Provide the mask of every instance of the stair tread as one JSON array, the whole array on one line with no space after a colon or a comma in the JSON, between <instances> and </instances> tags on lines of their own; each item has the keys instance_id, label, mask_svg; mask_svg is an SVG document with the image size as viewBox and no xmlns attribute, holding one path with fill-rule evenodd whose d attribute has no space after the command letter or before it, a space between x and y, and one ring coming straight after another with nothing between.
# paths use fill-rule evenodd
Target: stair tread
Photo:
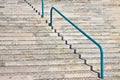
<instances>
[{"instance_id":1,"label":"stair tread","mask_svg":"<svg viewBox=\"0 0 120 80\"><path fill-rule=\"evenodd\" d=\"M78 55L72 54L48 54L38 55L32 54L34 55L26 54L27 55L23 54L25 55L20 54L16 55L16 54L11 55L11 54L6 55L4 54L0 56L0 61L4 60L5 61L23 61L36 60L44 60L48 59L46 60L53 59L69 59L78 58Z\"/></svg>"},{"instance_id":2,"label":"stair tread","mask_svg":"<svg viewBox=\"0 0 120 80\"><path fill-rule=\"evenodd\" d=\"M30 46L26 45L13 45L9 46L11 45L4 46L0 46L0 50L8 50L15 49L19 50L20 48L20 50L25 49L30 49L28 50L33 49L31 50L35 49L36 50L41 49L39 50L46 49L68 49L70 47L68 45L60 44L58 46L56 42L56 46L54 43L54 45L50 44L52 45L48 44L44 45L28 45Z\"/></svg>"},{"instance_id":3,"label":"stair tread","mask_svg":"<svg viewBox=\"0 0 120 80\"><path fill-rule=\"evenodd\" d=\"M25 75L21 76L23 75L18 76L14 75L16 76L12 76L5 74L3 75L8 75L6 77L14 77L12 78L17 77L24 77L25 76L29 78L30 76L33 80L34 79L40 80L38 79L42 80L40 79L46 79L44 78L49 79L54 79L52 80L56 79L60 80L58 79L62 80L60 79L65 79L65 78L69 80L69 79L74 78L72 79L79 78L77 79L85 77L88 78L95 78L94 74L95 76L96 74L90 71L84 71L85 74L87 74L85 75L82 74L83 71L75 71L71 72L69 71L67 72L49 72L51 73L45 72L44 74L42 73L27 73L29 74L23 73ZM2 78L4 78L6 76L0 76ZM18 74L20 74L19 72ZM86 75L88 75L87 77ZM11 72L11 74L12 74L12 73ZM41 75L41 76L40 77L40 75Z\"/></svg>"},{"instance_id":4,"label":"stair tread","mask_svg":"<svg viewBox=\"0 0 120 80\"><path fill-rule=\"evenodd\" d=\"M2 66L10 67L9 66L17 67L16 66L18 67L23 66L40 66L49 67L47 66L52 67L58 67L59 65L59 67L72 66L70 67L74 66L72 67L80 66L84 66L83 61L79 60L72 59L62 60L57 60L59 59L53 60L48 60L50 59L46 60L42 60L38 61L40 60L25 61L11 61L3 62L4 66L3 64ZM86 70L88 68L89 70L89 65L86 69L85 67ZM73 62L74 62L74 63L73 64ZM81 68L82 70L82 67Z\"/></svg>"},{"instance_id":5,"label":"stair tread","mask_svg":"<svg viewBox=\"0 0 120 80\"><path fill-rule=\"evenodd\" d=\"M87 1L89 0L85 0L55 1L46 1L45 9L45 18L43 19L27 4L25 3L14 3L13 5L14 0L12 2L8 1L8 3L4 3L0 4L0 45L0 80L56 80L100 80L95 72L90 71L90 66L83 64L86 61L78 58L80 53L82 57L86 59L88 64L92 66L94 70L98 72L100 71L99 66L100 55L99 50L95 45L88 41L88 39L84 37L81 33L72 27L67 24L64 19L60 17L56 14L54 14L54 27L52 30L46 23L49 18L48 18L50 7L54 5L61 11L71 20L77 25L81 27L85 31L96 40L100 42L104 49L105 71L105 80L119 80L120 76L119 69L120 71L119 64L119 56L120 58L119 51L120 53L119 44L119 17L119 7L115 7L111 8L113 3L103 1L95 0ZM41 6L38 5L42 2L38 1L35 3L31 1L30 3L40 12ZM72 45L71 47L76 49L77 54L74 54L74 49L68 49L70 48L69 44ZM64 41L60 36L58 38L58 31L62 37L63 36ZM68 40L67 44L66 45L65 40ZM55 32L54 28L57 29L57 32ZM115 6L115 0L114 3Z\"/></svg>"},{"instance_id":6,"label":"stair tread","mask_svg":"<svg viewBox=\"0 0 120 80\"><path fill-rule=\"evenodd\" d=\"M37 50L17 50L13 49L15 50L2 50L1 49L0 54L56 54L57 53L64 54L68 53L69 54L75 52L73 50L67 49L53 49L47 50L49 49Z\"/></svg>"},{"instance_id":7,"label":"stair tread","mask_svg":"<svg viewBox=\"0 0 120 80\"><path fill-rule=\"evenodd\" d=\"M1 74L10 73L32 73L37 72L35 73L42 72L50 72L53 71L51 72L55 71L58 72L56 71L61 71L65 72L70 71L75 71L84 70L89 71L89 67L84 65L80 65L82 66L51 66L53 67L47 66L23 66L19 67L21 66L17 67L0 67L0 74L3 73ZM85 69L85 67L86 67L86 68ZM72 68L72 69L71 70L71 68Z\"/></svg>"}]
</instances>

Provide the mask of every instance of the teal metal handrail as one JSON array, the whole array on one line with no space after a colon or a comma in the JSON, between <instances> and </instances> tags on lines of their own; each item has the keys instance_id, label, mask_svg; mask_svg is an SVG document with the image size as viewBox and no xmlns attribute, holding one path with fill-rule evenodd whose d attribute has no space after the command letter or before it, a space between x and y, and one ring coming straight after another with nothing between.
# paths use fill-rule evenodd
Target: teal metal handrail
<instances>
[{"instance_id":1,"label":"teal metal handrail","mask_svg":"<svg viewBox=\"0 0 120 80\"><path fill-rule=\"evenodd\" d=\"M41 17L44 18L44 0L41 0L42 4L42 13Z\"/></svg>"},{"instance_id":2,"label":"teal metal handrail","mask_svg":"<svg viewBox=\"0 0 120 80\"><path fill-rule=\"evenodd\" d=\"M91 37L84 31L81 29L71 21L58 10L54 7L52 7L50 11L50 21L49 26L52 26L53 22L52 17L53 13L52 15L53 9L55 11L60 15L66 20L79 31L91 41L96 45L97 45L98 49L99 47L100 53L100 78L104 79L104 54L102 46L96 41Z\"/></svg>"}]
</instances>

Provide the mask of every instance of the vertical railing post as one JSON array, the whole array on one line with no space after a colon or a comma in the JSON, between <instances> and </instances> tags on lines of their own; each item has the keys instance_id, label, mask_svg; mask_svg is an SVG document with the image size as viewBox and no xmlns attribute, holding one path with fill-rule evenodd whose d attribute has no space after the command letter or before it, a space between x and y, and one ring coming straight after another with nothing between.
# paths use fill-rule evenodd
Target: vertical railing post
<instances>
[{"instance_id":1,"label":"vertical railing post","mask_svg":"<svg viewBox=\"0 0 120 80\"><path fill-rule=\"evenodd\" d=\"M100 59L101 57L100 62L101 63L100 66L101 70L100 71L100 76L103 80L104 78L104 54L102 46L98 45L100 46L98 46L100 50L100 57L101 55Z\"/></svg>"},{"instance_id":2,"label":"vertical railing post","mask_svg":"<svg viewBox=\"0 0 120 80\"><path fill-rule=\"evenodd\" d=\"M42 13L41 17L44 18L44 0L42 0Z\"/></svg>"},{"instance_id":3,"label":"vertical railing post","mask_svg":"<svg viewBox=\"0 0 120 80\"><path fill-rule=\"evenodd\" d=\"M52 26L52 12L53 6L50 10L50 21L49 26Z\"/></svg>"}]
</instances>

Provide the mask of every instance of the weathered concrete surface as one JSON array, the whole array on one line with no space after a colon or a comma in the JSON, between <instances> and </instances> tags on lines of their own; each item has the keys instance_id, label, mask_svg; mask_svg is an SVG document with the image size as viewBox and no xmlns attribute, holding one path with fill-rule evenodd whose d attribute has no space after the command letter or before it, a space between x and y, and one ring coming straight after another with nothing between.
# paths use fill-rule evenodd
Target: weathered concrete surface
<instances>
[{"instance_id":1,"label":"weathered concrete surface","mask_svg":"<svg viewBox=\"0 0 120 80\"><path fill-rule=\"evenodd\" d=\"M119 12L118 10L120 9L118 5L114 5L112 8L112 3L107 3L106 1L102 2L101 0L92 0L89 2L86 0L68 0L54 2L53 0L51 1L46 1L45 8L45 16L48 18L42 19L27 5L23 3L19 4L13 1L12 4L2 4L0 10L0 74L0 79L5 80L46 80L44 79L51 80L84 80L99 80L97 74L91 71L89 66L82 64L86 61L79 59L79 54L81 54L81 57L87 60L86 62L93 67L95 71L100 71L99 64L100 60L99 51L97 47L80 33L63 19L55 13L54 16L54 28L53 30L45 24L46 19L49 19L49 13L50 7L54 5L56 7L81 28L85 31L95 39L101 43L104 49L105 61L105 80L119 80L120 78L120 51L120 36ZM63 36L63 39L68 41L67 43L72 45L71 47L77 50L77 54L73 54L73 50L69 49L70 45L65 45L65 41L62 41L60 36ZM34 7L40 11L41 11L40 0L39 3L33 4ZM59 38L58 35L54 29L56 29L59 34ZM32 3L36 1L31 1Z\"/></svg>"},{"instance_id":2,"label":"weathered concrete surface","mask_svg":"<svg viewBox=\"0 0 120 80\"><path fill-rule=\"evenodd\" d=\"M5 3L13 4L16 3L23 3L25 1L23 0L0 0L0 4Z\"/></svg>"}]
</instances>

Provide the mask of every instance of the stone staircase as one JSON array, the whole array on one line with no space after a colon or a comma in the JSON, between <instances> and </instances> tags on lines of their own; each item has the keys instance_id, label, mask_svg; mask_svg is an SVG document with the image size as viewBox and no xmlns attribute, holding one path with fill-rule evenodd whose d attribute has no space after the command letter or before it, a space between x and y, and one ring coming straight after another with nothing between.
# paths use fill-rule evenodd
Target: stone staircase
<instances>
[{"instance_id":1,"label":"stone staircase","mask_svg":"<svg viewBox=\"0 0 120 80\"><path fill-rule=\"evenodd\" d=\"M76 0L65 1L45 1L45 18L43 19L40 18L40 2L34 3L29 0L27 1L32 4L31 8L26 2L17 4L15 3L0 4L0 80L101 80L98 77L100 57L98 48L91 42L63 19L55 13L54 15L53 24L54 24L52 28L48 26L49 20L49 13L50 7L54 5L56 7L75 23L88 33L92 37L103 45L105 52L105 80L120 80L120 58L119 60L120 54L119 33L117 32L114 33L119 34L114 36L117 38L113 38L113 28L107 23L111 20L107 20L108 14L103 14L103 12L106 12L107 8L101 4L97 7L99 0L94 0L90 1L86 0L80 0L74 1ZM114 29L118 30L119 26ZM31 9L32 5L34 10ZM71 2L72 1L72 5Z\"/></svg>"},{"instance_id":2,"label":"stone staircase","mask_svg":"<svg viewBox=\"0 0 120 80\"><path fill-rule=\"evenodd\" d=\"M0 67L0 80L39 80L58 79L72 79L70 80L77 79L81 79L85 77L85 79L97 79L97 74L91 71L90 72L90 67L86 65L84 65L84 60L80 60L78 55L74 54L74 50L70 49L68 44L67 46L64 41L59 37L57 33L55 33L53 29L51 29L45 22L47 21L44 19L38 19L41 17L38 15L25 3L13 4L14 3L10 4L1 4L2 8L0 10L1 13L0 18Z\"/></svg>"},{"instance_id":3,"label":"stone staircase","mask_svg":"<svg viewBox=\"0 0 120 80\"><path fill-rule=\"evenodd\" d=\"M46 16L49 17L48 15L49 13L50 7L54 6L56 7L71 20L79 26L91 36L96 40L102 44L104 48L105 56L105 79L108 80L108 78L112 79L113 80L119 80L120 76L120 70L119 66L120 58L119 60L120 54L120 41L119 25L119 10L118 12L119 6L114 8L109 7L107 2L98 0L89 0L91 1L85 0L74 0L66 1L54 0L52 1L46 1L45 10ZM58 35L63 37L63 40L67 41L68 44L72 46L71 47L72 49L76 49L76 53L79 54L80 54L79 57L84 60L84 59L86 60L85 64L86 63L93 66L93 70L98 71L99 71L99 60L100 56L99 55L99 51L94 44L93 44L88 40L80 33L76 30L70 25L62 18L55 13L53 22L54 24L53 26L55 31ZM40 7L41 7L39 2L35 3L31 2L29 3L32 3L34 7L40 11ZM118 2L117 5L119 5ZM116 14L116 15L113 14L117 13Z\"/></svg>"}]
</instances>

